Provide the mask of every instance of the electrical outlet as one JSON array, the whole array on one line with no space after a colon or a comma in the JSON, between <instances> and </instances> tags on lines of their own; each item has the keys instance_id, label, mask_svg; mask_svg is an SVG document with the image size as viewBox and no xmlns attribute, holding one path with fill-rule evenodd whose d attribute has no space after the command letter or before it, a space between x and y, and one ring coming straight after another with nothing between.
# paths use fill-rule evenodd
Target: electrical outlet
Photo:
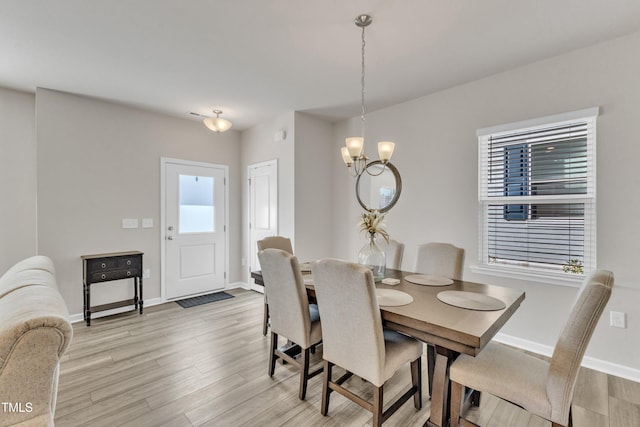
<instances>
[{"instance_id":1,"label":"electrical outlet","mask_svg":"<svg viewBox=\"0 0 640 427\"><path fill-rule=\"evenodd\" d=\"M610 326L620 328L626 328L626 313L622 312L618 312L612 311L610 313Z\"/></svg>"},{"instance_id":2,"label":"electrical outlet","mask_svg":"<svg viewBox=\"0 0 640 427\"><path fill-rule=\"evenodd\" d=\"M150 278L151 272L150 274L150 269L144 269L143 274L143 278L146 279Z\"/></svg>"},{"instance_id":3,"label":"electrical outlet","mask_svg":"<svg viewBox=\"0 0 640 427\"><path fill-rule=\"evenodd\" d=\"M138 228L138 219L136 218L123 218L122 221L122 228L126 229L133 228Z\"/></svg>"}]
</instances>

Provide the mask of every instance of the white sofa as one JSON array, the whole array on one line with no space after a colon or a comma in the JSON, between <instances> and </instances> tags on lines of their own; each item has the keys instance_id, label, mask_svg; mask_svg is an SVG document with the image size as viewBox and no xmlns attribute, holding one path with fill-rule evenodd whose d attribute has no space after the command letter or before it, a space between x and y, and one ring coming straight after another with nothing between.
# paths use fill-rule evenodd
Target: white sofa
<instances>
[{"instance_id":1,"label":"white sofa","mask_svg":"<svg viewBox=\"0 0 640 427\"><path fill-rule=\"evenodd\" d=\"M11 426L52 426L55 411L60 359L70 344L72 337L72 330L66 305L57 288L53 263L50 259L44 256L35 256L17 263L0 278L0 427Z\"/></svg>"}]
</instances>

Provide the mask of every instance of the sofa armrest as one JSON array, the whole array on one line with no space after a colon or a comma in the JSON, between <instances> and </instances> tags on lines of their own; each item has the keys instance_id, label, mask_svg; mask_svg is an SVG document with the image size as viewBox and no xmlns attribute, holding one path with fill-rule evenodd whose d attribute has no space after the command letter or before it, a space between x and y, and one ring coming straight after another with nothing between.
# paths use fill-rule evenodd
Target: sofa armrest
<instances>
[{"instance_id":1,"label":"sofa armrest","mask_svg":"<svg viewBox=\"0 0 640 427\"><path fill-rule=\"evenodd\" d=\"M5 276L9 276L13 274L21 271L30 270L41 270L50 272L53 275L55 275L55 268L53 262L49 257L41 255L37 255L25 259L13 265L5 274Z\"/></svg>"},{"instance_id":2,"label":"sofa armrest","mask_svg":"<svg viewBox=\"0 0 640 427\"><path fill-rule=\"evenodd\" d=\"M37 285L38 286L48 286L52 288L57 289L56 281L54 276L51 272L44 270L25 270L14 272L10 275L6 273L0 280L0 299L9 293L14 291L20 288Z\"/></svg>"},{"instance_id":3,"label":"sofa armrest","mask_svg":"<svg viewBox=\"0 0 640 427\"><path fill-rule=\"evenodd\" d=\"M68 312L65 302L55 287L43 285L33 285L16 289L0 298L0 401L21 404L23 409L31 409L20 411L7 411L0 406L0 426L17 424L30 419L53 419L60 358L69 346L73 333L72 327L68 319Z\"/></svg>"}]
</instances>

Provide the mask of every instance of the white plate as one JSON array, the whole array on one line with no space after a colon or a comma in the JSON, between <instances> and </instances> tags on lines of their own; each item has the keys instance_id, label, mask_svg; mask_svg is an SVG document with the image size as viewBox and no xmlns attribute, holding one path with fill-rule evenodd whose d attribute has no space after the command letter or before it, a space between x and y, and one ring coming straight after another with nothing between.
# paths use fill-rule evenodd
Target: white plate
<instances>
[{"instance_id":1,"label":"white plate","mask_svg":"<svg viewBox=\"0 0 640 427\"><path fill-rule=\"evenodd\" d=\"M494 311L503 309L507 306L504 302L498 299L487 295L474 292L464 291L442 291L437 294L437 298L444 303L454 306L467 309L482 311Z\"/></svg>"},{"instance_id":2,"label":"white plate","mask_svg":"<svg viewBox=\"0 0 640 427\"><path fill-rule=\"evenodd\" d=\"M404 277L405 280L411 283L428 286L445 286L455 283L450 279L445 277L429 275L417 274L415 275L409 275Z\"/></svg>"},{"instance_id":3,"label":"white plate","mask_svg":"<svg viewBox=\"0 0 640 427\"><path fill-rule=\"evenodd\" d=\"M413 300L412 296L405 292L389 289L376 289L377 298L379 306L398 306L410 304Z\"/></svg>"}]
</instances>

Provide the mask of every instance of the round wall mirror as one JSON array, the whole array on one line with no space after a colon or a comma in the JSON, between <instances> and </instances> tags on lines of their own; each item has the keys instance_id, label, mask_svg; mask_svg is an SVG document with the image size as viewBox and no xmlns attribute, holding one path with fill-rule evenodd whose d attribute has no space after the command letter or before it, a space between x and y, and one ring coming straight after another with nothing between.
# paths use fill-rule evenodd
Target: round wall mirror
<instances>
[{"instance_id":1,"label":"round wall mirror","mask_svg":"<svg viewBox=\"0 0 640 427\"><path fill-rule=\"evenodd\" d=\"M391 209L396 203L401 193L402 183L399 172L395 166L389 162L385 165L379 160L368 164L365 171L357 177L356 186L356 194L358 201L363 208L368 211L377 210L381 212L385 212Z\"/></svg>"}]
</instances>

